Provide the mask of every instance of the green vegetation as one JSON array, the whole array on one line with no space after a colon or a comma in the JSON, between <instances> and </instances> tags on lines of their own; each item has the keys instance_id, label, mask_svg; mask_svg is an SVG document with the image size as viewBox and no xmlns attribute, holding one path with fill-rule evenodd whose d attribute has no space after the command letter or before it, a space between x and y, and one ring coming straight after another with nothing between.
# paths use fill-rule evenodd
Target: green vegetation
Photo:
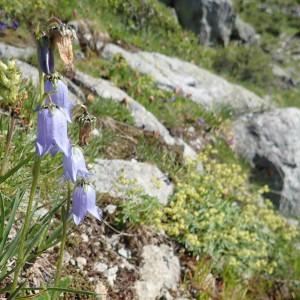
<instances>
[{"instance_id":1,"label":"green vegetation","mask_svg":"<svg viewBox=\"0 0 300 300\"><path fill-rule=\"evenodd\" d=\"M186 130L191 126L195 127L197 136L207 136L208 151L202 153L198 161L185 166L180 148L166 146L155 134L145 133L133 126L134 121L125 104L92 96L88 108L97 119L94 125L98 130L84 150L88 161L92 163L98 157L110 159L135 159L157 165L176 184L176 190L169 205L163 208L154 199L141 194L136 202L125 201L119 204L119 213L115 220L121 230L125 226L151 225L158 231L163 231L180 245L195 261L195 271L183 284L196 287L198 299L209 299L213 291L204 286L208 275L221 278L225 286L222 299L264 299L273 292L277 284L283 284L295 295L299 295L300 257L294 244L299 240L297 231L284 220L273 208L269 201L262 201L262 195L268 189L250 185L248 178L249 166L234 155L223 135L231 118L230 112L225 109L219 113L208 113L198 105L176 93L159 90L153 80L131 69L121 57L116 57L111 61L106 61L89 52L86 59L76 62L77 68L94 76L109 79L152 112L174 135L182 135L187 139ZM290 105L299 106L299 89L279 90L271 68L272 58L268 52L277 46L278 36L282 33L294 33L297 28L295 19L286 17L279 11L271 15L264 12L256 5L236 0L236 7L246 21L250 22L262 36L262 48L231 44L228 48L208 48L199 46L195 35L180 28L167 8L155 0L144 1L98 0L69 1L65 0L16 1L0 0L0 6L7 13L21 20L21 36L12 35L3 39L11 42L31 40L28 28L32 31L38 22L55 14L66 22L74 17L93 20L95 28L108 31L113 40L129 47L136 47L180 57L212 70L263 95L270 93L281 106ZM14 212L24 197L24 191L30 180L30 163L35 133L32 124L36 121L32 112L37 95L31 85L22 83L18 95L25 92L27 98L24 104L9 157L5 157L12 174L6 178L1 177L0 216L15 216ZM52 207L49 213L53 215L58 211L60 198L65 191L56 187L62 173L61 158L52 159L47 158L43 161L39 192L41 206ZM57 223L49 224L50 216L39 219L31 230L26 250L32 262L43 251L57 243L61 228L56 229ZM6 217L0 226L5 235L0 246L0 279L7 277L6 262L16 253L11 249L18 241L18 236L10 242L6 235L11 220ZM7 115L0 115L0 139L6 136L9 121ZM0 92L3 99L14 98L2 88ZM198 173L196 163L203 163L204 173ZM268 4L281 5L281 0L263 1ZM76 139L76 123L71 130L72 139ZM0 105L5 111L11 104L0 101ZM0 144L1 160L4 155L4 145ZM5 77L0 76L1 86L6 84ZM294 4L300 1L290 0L285 4ZM198 119L203 120L204 125L198 126ZM12 84L11 94L16 93ZM37 64L33 57L29 62Z\"/></svg>"}]
</instances>

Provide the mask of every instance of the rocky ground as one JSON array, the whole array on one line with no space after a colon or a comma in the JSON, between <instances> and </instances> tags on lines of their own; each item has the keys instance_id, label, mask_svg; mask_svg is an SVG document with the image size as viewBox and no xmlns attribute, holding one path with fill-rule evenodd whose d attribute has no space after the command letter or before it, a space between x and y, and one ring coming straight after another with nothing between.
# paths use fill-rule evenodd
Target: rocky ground
<instances>
[{"instance_id":1,"label":"rocky ground","mask_svg":"<svg viewBox=\"0 0 300 300\"><path fill-rule=\"evenodd\" d=\"M145 225L128 224L120 231L115 221L121 201L131 201L140 192L166 206L176 187L176 181L169 172L145 158L141 160L138 148L142 137L155 141L156 148L151 151L169 151L181 165L195 159L198 153L218 135L237 153L251 165L253 181L263 182L271 186L268 195L280 212L290 218L300 216L300 202L298 198L300 187L299 137L300 113L299 108L282 108L268 95L262 96L190 62L159 53L142 50L115 41L105 32L94 33L87 20L71 20L70 24L76 28L78 37L75 54L79 63L75 73L65 75L71 98L77 102L89 105L110 101L125 108L132 120L132 124L121 122L109 116L98 118L92 134L95 138L103 135L106 129L118 134L118 142L109 144L104 158L99 154L89 165L93 173L92 180L100 196L104 217L102 222L89 219L79 227L72 226L64 259L64 275L71 275L74 279L70 287L77 289L84 289L94 291L102 295L101 299L138 299L143 300L168 299L195 299L198 290L210 290L211 299L221 299L223 281L209 273L200 286L190 282L195 272L194 257L175 241L165 234ZM96 60L111 62L119 55L136 74L151 78L158 90L170 92L177 97L182 97L199 106L207 113L221 113L225 107L231 118L216 134L203 118L176 130L161 120L125 88L120 87L110 78L103 78L83 67L86 47L97 53ZM5 35L0 43L0 59L15 59L23 78L32 81L35 87L38 83L38 71L32 58L36 51L34 47L7 42ZM221 37L209 30L214 24L206 24L198 34L205 45L221 39L226 46L234 32L239 32L239 38L250 44L258 43L255 30L239 18L229 25L227 18L224 25L230 32L222 31ZM27 266L24 275L33 287L52 280L58 246L54 246L32 264ZM298 78L274 63L273 72L285 86L298 84ZM185 15L184 1L166 1L177 10L179 22L185 23L189 15ZM285 48L295 40L289 36L275 54L278 60ZM271 299L288 299L283 286L276 291L279 296ZM76 295L64 299L88 299L90 296ZM222 9L226 9L229 1L223 1ZM203 41L205 30L211 32ZM198 172L204 171L199 162ZM215 14L208 6L207 12ZM299 45L299 37L295 44ZM233 14L230 8L228 14Z\"/></svg>"}]
</instances>

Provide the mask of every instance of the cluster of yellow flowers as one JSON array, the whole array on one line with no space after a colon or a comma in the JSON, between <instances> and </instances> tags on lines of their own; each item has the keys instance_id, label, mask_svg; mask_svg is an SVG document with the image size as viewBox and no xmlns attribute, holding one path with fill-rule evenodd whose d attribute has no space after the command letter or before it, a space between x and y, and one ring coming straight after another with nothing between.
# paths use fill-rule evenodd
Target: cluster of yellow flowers
<instances>
[{"instance_id":1,"label":"cluster of yellow flowers","mask_svg":"<svg viewBox=\"0 0 300 300\"><path fill-rule=\"evenodd\" d=\"M16 66L16 64L14 60L12 60L7 62L7 64L1 61L0 62L0 100L4 101L5 105L10 105L15 104L18 98L20 98L19 94L20 92L20 88L22 81L21 76Z\"/></svg>"},{"instance_id":2,"label":"cluster of yellow flowers","mask_svg":"<svg viewBox=\"0 0 300 300\"><path fill-rule=\"evenodd\" d=\"M276 247L279 243L284 244L294 239L297 235L297 229L287 224L286 220L273 210L272 205L269 200L263 200L262 194L268 191L268 187L264 187L258 190L253 188L248 181L248 174L237 164L220 163L216 158L216 150L210 147L199 156L199 161L204 165L204 173L199 173L194 163L189 166L188 179L178 184L176 193L170 205L163 210L155 214L154 223L168 234L177 238L179 242L184 243L188 250L198 254L205 253L211 256L216 268L231 267L239 273L248 275L266 272L270 274L277 268L277 258L280 254L280 250Z\"/></svg>"}]
</instances>

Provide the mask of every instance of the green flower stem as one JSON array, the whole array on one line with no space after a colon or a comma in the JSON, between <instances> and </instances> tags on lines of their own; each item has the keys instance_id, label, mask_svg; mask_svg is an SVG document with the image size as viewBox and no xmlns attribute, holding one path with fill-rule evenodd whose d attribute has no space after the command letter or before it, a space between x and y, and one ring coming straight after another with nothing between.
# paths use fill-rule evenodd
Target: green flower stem
<instances>
[{"instance_id":1,"label":"green flower stem","mask_svg":"<svg viewBox=\"0 0 300 300\"><path fill-rule=\"evenodd\" d=\"M67 201L65 205L62 208L63 231L62 234L60 249L56 267L56 272L54 282L54 287L58 287L56 286L58 285L60 280L62 267L64 254L65 246L67 237L68 221L69 214L71 202L71 185L69 181L68 186ZM56 293L54 293L52 299L56 299Z\"/></svg>"},{"instance_id":2,"label":"green flower stem","mask_svg":"<svg viewBox=\"0 0 300 300\"><path fill-rule=\"evenodd\" d=\"M33 203L36 190L40 173L41 157L36 156L33 167L32 172L32 183L28 203L25 218L20 237L19 245L19 249L14 276L13 282L11 290L11 295L16 291L18 283L18 279L26 261L25 252L25 244L30 224L30 219L31 221ZM44 75L40 70L39 75L39 79L40 79L39 83L40 103L43 99L44 93Z\"/></svg>"},{"instance_id":3,"label":"green flower stem","mask_svg":"<svg viewBox=\"0 0 300 300\"><path fill-rule=\"evenodd\" d=\"M14 278L11 290L11 294L12 293L16 290L19 276L23 268L26 259L25 258L25 243L30 223L31 215L35 193L37 185L40 172L41 157L37 156L36 156L32 171L33 175L33 178L30 193L29 199L26 212L24 224L21 233L19 244L19 249L15 272L14 274Z\"/></svg>"},{"instance_id":4,"label":"green flower stem","mask_svg":"<svg viewBox=\"0 0 300 300\"><path fill-rule=\"evenodd\" d=\"M0 172L0 176L2 176L6 173L7 169L8 160L9 152L11 144L15 129L16 121L16 119L13 113L11 115L10 121L10 125L7 133L6 142L4 153L4 157L2 162L1 165Z\"/></svg>"}]
</instances>

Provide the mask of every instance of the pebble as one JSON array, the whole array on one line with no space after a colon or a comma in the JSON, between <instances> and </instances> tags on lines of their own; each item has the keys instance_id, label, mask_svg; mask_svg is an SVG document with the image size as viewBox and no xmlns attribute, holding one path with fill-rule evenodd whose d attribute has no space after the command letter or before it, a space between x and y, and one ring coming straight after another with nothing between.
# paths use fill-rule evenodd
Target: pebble
<instances>
[{"instance_id":1,"label":"pebble","mask_svg":"<svg viewBox=\"0 0 300 300\"><path fill-rule=\"evenodd\" d=\"M131 255L130 251L125 249L126 248L122 248L118 250L118 254L127 259L128 259Z\"/></svg>"},{"instance_id":2,"label":"pebble","mask_svg":"<svg viewBox=\"0 0 300 300\"><path fill-rule=\"evenodd\" d=\"M87 265L87 262L86 258L82 257L77 257L76 260L77 264L80 269L84 269L82 268Z\"/></svg>"},{"instance_id":3,"label":"pebble","mask_svg":"<svg viewBox=\"0 0 300 300\"><path fill-rule=\"evenodd\" d=\"M115 205L110 204L106 206L104 210L106 212L110 215L114 214L117 208L117 206Z\"/></svg>"},{"instance_id":4,"label":"pebble","mask_svg":"<svg viewBox=\"0 0 300 300\"><path fill-rule=\"evenodd\" d=\"M87 236L84 232L82 235L81 233L81 238L83 242L87 243L89 240L88 234Z\"/></svg>"},{"instance_id":5,"label":"pebble","mask_svg":"<svg viewBox=\"0 0 300 300\"><path fill-rule=\"evenodd\" d=\"M114 285L114 281L116 280L118 270L118 266L113 266L115 267L112 267L105 271L104 274L106 276L108 283L112 286Z\"/></svg>"},{"instance_id":6,"label":"pebble","mask_svg":"<svg viewBox=\"0 0 300 300\"><path fill-rule=\"evenodd\" d=\"M108 265L104 263L98 262L100 263L96 263L94 266L94 270L102 273L108 269Z\"/></svg>"}]
</instances>

